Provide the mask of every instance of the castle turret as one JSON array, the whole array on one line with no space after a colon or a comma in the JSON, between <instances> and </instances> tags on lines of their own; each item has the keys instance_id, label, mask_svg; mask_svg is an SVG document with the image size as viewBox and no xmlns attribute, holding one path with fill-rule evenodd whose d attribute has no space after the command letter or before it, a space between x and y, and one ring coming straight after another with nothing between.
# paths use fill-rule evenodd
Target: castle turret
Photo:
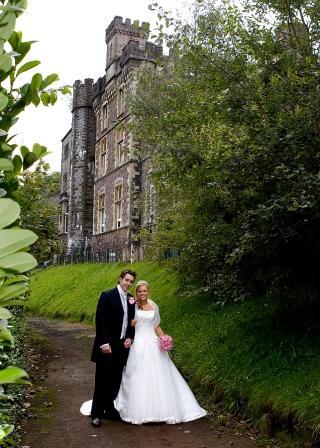
<instances>
[{"instance_id":1,"label":"castle turret","mask_svg":"<svg viewBox=\"0 0 320 448\"><path fill-rule=\"evenodd\" d=\"M146 44L149 34L149 23L144 22L140 25L139 21L134 21L132 24L130 19L123 20L121 16L116 16L106 30L105 39L107 46L106 73L107 77L107 81L111 79L116 70L115 64L121 56L124 48L129 41L136 41L141 51L145 49Z\"/></svg>"},{"instance_id":2,"label":"castle turret","mask_svg":"<svg viewBox=\"0 0 320 448\"><path fill-rule=\"evenodd\" d=\"M95 143L95 118L92 106L93 88L93 79L85 79L84 84L80 81L75 81L73 89L72 128L70 164L70 182L71 186L70 190L69 209L68 236L68 253L77 253L89 249L92 232L93 198L94 163Z\"/></svg>"}]
</instances>

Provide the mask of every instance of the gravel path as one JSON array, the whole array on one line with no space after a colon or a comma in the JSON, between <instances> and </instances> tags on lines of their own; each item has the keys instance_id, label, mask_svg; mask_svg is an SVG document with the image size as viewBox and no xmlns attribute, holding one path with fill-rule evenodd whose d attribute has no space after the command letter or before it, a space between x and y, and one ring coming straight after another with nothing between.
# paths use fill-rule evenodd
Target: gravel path
<instances>
[{"instance_id":1,"label":"gravel path","mask_svg":"<svg viewBox=\"0 0 320 448\"><path fill-rule=\"evenodd\" d=\"M43 365L39 372L39 376L45 376L40 385L35 387L36 393L30 407L30 415L23 427L22 448L163 448L167 447L188 448L252 448L256 446L254 442L255 437L251 436L242 437L232 430L223 428L217 429L213 424L209 417L188 423L174 425L158 424L152 424L137 426L118 421L103 420L100 428L96 429L92 428L90 418L80 415L79 409L82 402L90 398L92 393L94 373L94 364L89 361L94 332L90 327L80 324L73 324L39 318L30 318L30 325L32 329L48 339L49 343L42 356L43 360Z\"/></svg>"}]
</instances>

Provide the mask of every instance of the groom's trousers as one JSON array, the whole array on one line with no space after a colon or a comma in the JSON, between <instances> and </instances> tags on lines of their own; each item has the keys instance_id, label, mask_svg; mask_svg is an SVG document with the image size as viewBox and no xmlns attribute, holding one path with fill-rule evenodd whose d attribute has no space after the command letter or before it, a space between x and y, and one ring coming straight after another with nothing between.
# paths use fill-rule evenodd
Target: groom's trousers
<instances>
[{"instance_id":1,"label":"groom's trousers","mask_svg":"<svg viewBox=\"0 0 320 448\"><path fill-rule=\"evenodd\" d=\"M129 349L125 349L123 345L124 339L116 343L112 344L112 354L103 354L100 360L96 362L95 383L91 414L91 418L107 416L113 412L114 412L114 407L113 403L119 391L122 377L122 372L127 360Z\"/></svg>"}]
</instances>

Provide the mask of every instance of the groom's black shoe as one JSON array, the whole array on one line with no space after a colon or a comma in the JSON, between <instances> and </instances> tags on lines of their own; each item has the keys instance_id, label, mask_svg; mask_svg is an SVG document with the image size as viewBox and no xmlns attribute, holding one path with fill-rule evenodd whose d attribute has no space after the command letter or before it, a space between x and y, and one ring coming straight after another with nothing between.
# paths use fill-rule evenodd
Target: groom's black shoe
<instances>
[{"instance_id":1,"label":"groom's black shoe","mask_svg":"<svg viewBox=\"0 0 320 448\"><path fill-rule=\"evenodd\" d=\"M99 417L94 417L96 418L92 418L92 426L96 428L100 427L101 425L101 421Z\"/></svg>"}]
</instances>

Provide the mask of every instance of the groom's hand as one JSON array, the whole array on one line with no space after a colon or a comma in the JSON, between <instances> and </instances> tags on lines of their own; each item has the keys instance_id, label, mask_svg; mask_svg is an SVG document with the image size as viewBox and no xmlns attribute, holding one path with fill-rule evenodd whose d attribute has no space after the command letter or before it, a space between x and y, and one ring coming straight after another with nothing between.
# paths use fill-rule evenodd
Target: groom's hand
<instances>
[{"instance_id":1,"label":"groom's hand","mask_svg":"<svg viewBox=\"0 0 320 448\"><path fill-rule=\"evenodd\" d=\"M111 354L112 352L111 348L109 344L103 344L105 345L101 346L102 353L105 354Z\"/></svg>"},{"instance_id":2,"label":"groom's hand","mask_svg":"<svg viewBox=\"0 0 320 448\"><path fill-rule=\"evenodd\" d=\"M128 338L124 341L124 347L126 348L130 348L130 347L132 343L132 339Z\"/></svg>"}]
</instances>

